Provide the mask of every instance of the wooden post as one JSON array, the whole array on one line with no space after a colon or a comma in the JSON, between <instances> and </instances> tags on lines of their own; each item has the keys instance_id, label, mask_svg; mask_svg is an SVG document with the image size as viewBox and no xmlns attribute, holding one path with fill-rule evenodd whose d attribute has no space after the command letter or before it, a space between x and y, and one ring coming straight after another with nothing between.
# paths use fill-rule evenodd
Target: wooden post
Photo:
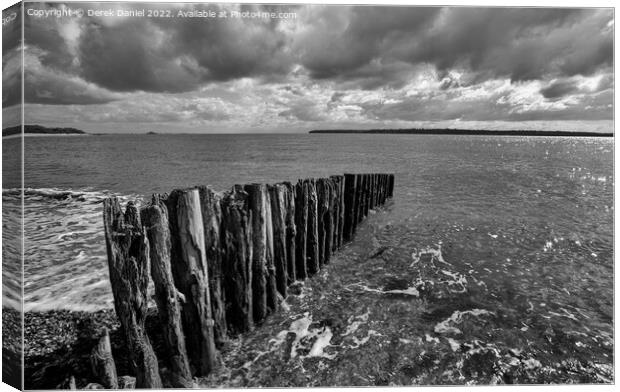
<instances>
[{"instance_id":1,"label":"wooden post","mask_svg":"<svg viewBox=\"0 0 620 392\"><path fill-rule=\"evenodd\" d=\"M109 389L119 389L116 368L112 353L108 329L104 327L98 343L92 350L90 360L93 373L104 388Z\"/></svg>"},{"instance_id":2,"label":"wooden post","mask_svg":"<svg viewBox=\"0 0 620 392\"><path fill-rule=\"evenodd\" d=\"M176 285L185 298L183 306L183 317L188 356L197 376L206 376L215 367L216 355L214 336L214 323L211 308L208 270L206 258L204 228L198 189L173 190L168 199L167 203L171 236L172 271Z\"/></svg>"},{"instance_id":3,"label":"wooden post","mask_svg":"<svg viewBox=\"0 0 620 392\"><path fill-rule=\"evenodd\" d=\"M367 190L367 178L365 174L361 174L361 181L360 196L359 194L360 200L360 205L359 218L358 222L362 222L365 216L365 212L366 202L365 197Z\"/></svg>"},{"instance_id":4,"label":"wooden post","mask_svg":"<svg viewBox=\"0 0 620 392\"><path fill-rule=\"evenodd\" d=\"M225 312L228 330L234 333L239 333L249 331L253 328L252 264L252 214L249 208L248 196L241 186L234 186L231 192L225 194L222 200L222 224L221 233L223 250L222 254L223 258L222 263L224 276L223 285L226 308Z\"/></svg>"},{"instance_id":5,"label":"wooden post","mask_svg":"<svg viewBox=\"0 0 620 392\"><path fill-rule=\"evenodd\" d=\"M267 314L267 251L266 247L267 240L267 236L265 224L266 218L266 199L264 198L263 185L259 184L251 184L243 186L248 195L249 207L252 213L252 285L253 307L253 316L255 324L263 321Z\"/></svg>"},{"instance_id":6,"label":"wooden post","mask_svg":"<svg viewBox=\"0 0 620 392\"><path fill-rule=\"evenodd\" d=\"M277 307L277 292L275 267L273 263L273 237L271 217L271 206L269 196L266 185L262 184L249 184L244 187L249 197L250 208L252 212L252 235L253 253L252 274L253 298L254 310L253 314L255 323L261 323L267 315L269 310L275 310Z\"/></svg>"},{"instance_id":7,"label":"wooden post","mask_svg":"<svg viewBox=\"0 0 620 392\"><path fill-rule=\"evenodd\" d=\"M345 181L344 176L337 176L339 180L338 181L338 192L339 196L338 203L339 201L338 214L338 235L337 246L339 250L342 247L343 243L343 236L345 216Z\"/></svg>"},{"instance_id":8,"label":"wooden post","mask_svg":"<svg viewBox=\"0 0 620 392\"><path fill-rule=\"evenodd\" d=\"M385 178L384 174L380 174L379 196L379 204L382 205L384 204L385 186Z\"/></svg>"},{"instance_id":9,"label":"wooden post","mask_svg":"<svg viewBox=\"0 0 620 392\"><path fill-rule=\"evenodd\" d=\"M325 179L324 183L325 187L325 210L323 214L323 222L325 237L324 246L323 264L329 264L332 252L334 231L334 219L333 215L334 209L335 199L334 182L330 179Z\"/></svg>"},{"instance_id":10,"label":"wooden post","mask_svg":"<svg viewBox=\"0 0 620 392\"><path fill-rule=\"evenodd\" d=\"M307 276L307 268L306 264L307 250L307 237L308 215L308 184L306 180L299 180L295 189L295 200L296 246L296 278L303 281Z\"/></svg>"},{"instance_id":11,"label":"wooden post","mask_svg":"<svg viewBox=\"0 0 620 392\"><path fill-rule=\"evenodd\" d=\"M318 222L318 199L316 189L316 183L314 179L308 180L308 218L307 235L306 264L308 275L311 276L320 271L319 258Z\"/></svg>"},{"instance_id":12,"label":"wooden post","mask_svg":"<svg viewBox=\"0 0 620 392\"><path fill-rule=\"evenodd\" d=\"M176 289L172 273L171 260L171 244L167 208L159 196L154 195L150 204L141 209L141 218L148 237L150 247L151 273L155 289L155 298L158 309L159 318L163 333L165 350L171 367L171 383L173 387L184 388L189 388L193 386L191 372L186 350L185 339L183 332L181 310L181 302L183 297Z\"/></svg>"},{"instance_id":13,"label":"wooden post","mask_svg":"<svg viewBox=\"0 0 620 392\"><path fill-rule=\"evenodd\" d=\"M266 210L266 218L265 225L267 237L266 248L267 273L267 307L272 312L278 309L280 302L280 296L278 295L276 269L274 262L273 227L270 196L266 185L263 191L266 200L265 204Z\"/></svg>"},{"instance_id":14,"label":"wooden post","mask_svg":"<svg viewBox=\"0 0 620 392\"><path fill-rule=\"evenodd\" d=\"M379 200L381 203L382 206L385 202L385 174L381 174L381 185L379 193Z\"/></svg>"},{"instance_id":15,"label":"wooden post","mask_svg":"<svg viewBox=\"0 0 620 392\"><path fill-rule=\"evenodd\" d=\"M136 378L136 387L162 389L157 359L145 330L145 324L147 305L147 289L149 278L149 259L148 240L140 223L137 209L133 203L129 201L124 214L116 197L105 199L103 204L105 237L108 260L110 281L115 302L115 310L124 332Z\"/></svg>"},{"instance_id":16,"label":"wooden post","mask_svg":"<svg viewBox=\"0 0 620 392\"><path fill-rule=\"evenodd\" d=\"M361 220L362 215L363 207L362 197L361 196L363 192L364 187L363 176L362 174L358 174L356 175L357 179L357 183L358 185L356 188L356 212L355 219L356 225L360 223L362 219Z\"/></svg>"},{"instance_id":17,"label":"wooden post","mask_svg":"<svg viewBox=\"0 0 620 392\"><path fill-rule=\"evenodd\" d=\"M338 226L339 228L340 208L340 200L341 196L340 189L340 176L330 176L330 180L332 181L332 198L331 202L332 226L333 231L332 234L332 242L331 253L335 252L339 247L338 237L339 233Z\"/></svg>"},{"instance_id":18,"label":"wooden post","mask_svg":"<svg viewBox=\"0 0 620 392\"><path fill-rule=\"evenodd\" d=\"M393 197L394 185L394 174L390 174L389 176L388 187L388 197L392 198Z\"/></svg>"},{"instance_id":19,"label":"wooden post","mask_svg":"<svg viewBox=\"0 0 620 392\"><path fill-rule=\"evenodd\" d=\"M356 189L356 210L357 208L356 215L356 225L360 223L363 219L364 202L363 195L365 187L365 178L363 174L357 174L357 180L359 185Z\"/></svg>"},{"instance_id":20,"label":"wooden post","mask_svg":"<svg viewBox=\"0 0 620 392\"><path fill-rule=\"evenodd\" d=\"M289 182L285 182L284 184L286 188L285 207L286 235L285 233L286 243L287 277L287 285L292 284L296 279L296 250L297 232L295 220L296 213L295 194L295 187Z\"/></svg>"},{"instance_id":21,"label":"wooden post","mask_svg":"<svg viewBox=\"0 0 620 392\"><path fill-rule=\"evenodd\" d=\"M276 284L279 293L285 298L287 294L287 264L286 223L287 206L286 208L286 197L287 187L281 183L268 186L271 204L273 232L273 257L276 273Z\"/></svg>"},{"instance_id":22,"label":"wooden post","mask_svg":"<svg viewBox=\"0 0 620 392\"><path fill-rule=\"evenodd\" d=\"M375 205L375 197L377 186L376 182L377 176L376 174L372 173L370 174L369 175L370 182L369 193L369 210L370 210L374 209Z\"/></svg>"},{"instance_id":23,"label":"wooden post","mask_svg":"<svg viewBox=\"0 0 620 392\"><path fill-rule=\"evenodd\" d=\"M369 212L370 207L370 203L371 183L371 178L370 174L365 174L364 176L365 180L364 197L364 217L367 217Z\"/></svg>"},{"instance_id":24,"label":"wooden post","mask_svg":"<svg viewBox=\"0 0 620 392\"><path fill-rule=\"evenodd\" d=\"M355 232L356 220L356 210L357 176L354 174L344 174L345 179L344 183L345 189L344 199L345 205L345 212L343 230L343 241L346 242L351 241Z\"/></svg>"},{"instance_id":25,"label":"wooden post","mask_svg":"<svg viewBox=\"0 0 620 392\"><path fill-rule=\"evenodd\" d=\"M386 199L387 201L388 187L388 176L389 175L385 174L381 177L383 177L383 181L381 185L381 204L385 204Z\"/></svg>"},{"instance_id":26,"label":"wooden post","mask_svg":"<svg viewBox=\"0 0 620 392\"><path fill-rule=\"evenodd\" d=\"M328 207L327 203L329 198L326 180L322 178L316 180L317 207L317 211L318 255L318 261L319 269L321 269L325 262L326 235L325 224L325 217Z\"/></svg>"},{"instance_id":27,"label":"wooden post","mask_svg":"<svg viewBox=\"0 0 620 392\"><path fill-rule=\"evenodd\" d=\"M381 175L379 174L375 174L374 177L374 187L375 187L372 193L372 200L373 198L372 208L374 208L378 207L381 203L379 203L379 191L381 188Z\"/></svg>"},{"instance_id":28,"label":"wooden post","mask_svg":"<svg viewBox=\"0 0 620 392\"><path fill-rule=\"evenodd\" d=\"M214 336L216 347L221 347L227 339L227 330L225 310L225 300L223 288L222 241L222 235L221 231L222 223L222 212L221 203L222 195L209 188L204 186L199 186L199 191L204 231L206 258L207 262L210 294L212 314L214 322Z\"/></svg>"}]
</instances>

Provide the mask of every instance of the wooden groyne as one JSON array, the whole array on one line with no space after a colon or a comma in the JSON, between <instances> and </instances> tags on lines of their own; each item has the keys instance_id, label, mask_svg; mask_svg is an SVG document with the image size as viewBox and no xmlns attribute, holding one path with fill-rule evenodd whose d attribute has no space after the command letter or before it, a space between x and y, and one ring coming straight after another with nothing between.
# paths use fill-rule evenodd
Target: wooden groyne
<instances>
[{"instance_id":1,"label":"wooden groyne","mask_svg":"<svg viewBox=\"0 0 620 392\"><path fill-rule=\"evenodd\" d=\"M300 180L295 184L287 182L270 185L258 184L236 185L228 192L217 192L205 186L174 190L168 195L154 195L150 201L139 209L130 201L123 212L117 197L104 200L104 225L110 277L117 315L121 323L131 356L130 361L135 370L137 388L162 388L162 383L155 354L145 329L148 277L154 282L156 303L164 337L171 387L191 388L193 376L207 376L217 364L218 350L230 336L249 331L278 309L287 295L287 287L294 282L311 277L329 264L333 254L353 238L357 226L373 208L382 205L393 196L394 174L345 174L325 178ZM109 344L107 332L103 336L98 356L92 365L108 387L118 386L112 358L108 358Z\"/></svg>"}]
</instances>

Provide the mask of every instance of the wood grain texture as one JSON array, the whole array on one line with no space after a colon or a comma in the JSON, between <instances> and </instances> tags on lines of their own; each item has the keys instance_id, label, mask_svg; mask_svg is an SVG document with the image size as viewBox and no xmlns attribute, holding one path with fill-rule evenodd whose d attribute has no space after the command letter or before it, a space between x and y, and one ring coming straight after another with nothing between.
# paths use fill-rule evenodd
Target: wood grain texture
<instances>
[{"instance_id":1,"label":"wood grain texture","mask_svg":"<svg viewBox=\"0 0 620 392\"><path fill-rule=\"evenodd\" d=\"M116 197L105 199L103 205L104 227L110 279L115 306L116 314L122 326L130 355L131 363L136 375L136 386L140 388L162 388L157 359L145 330L145 325L147 306L147 291L150 270L149 259L149 247L147 237L141 225L137 209L133 202L128 202L124 213Z\"/></svg>"}]
</instances>

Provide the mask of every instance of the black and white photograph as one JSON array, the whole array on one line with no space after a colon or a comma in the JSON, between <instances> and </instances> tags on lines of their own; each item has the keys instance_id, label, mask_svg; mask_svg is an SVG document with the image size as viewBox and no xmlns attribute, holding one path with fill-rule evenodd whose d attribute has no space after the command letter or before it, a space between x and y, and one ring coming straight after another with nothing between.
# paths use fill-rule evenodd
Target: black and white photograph
<instances>
[{"instance_id":1,"label":"black and white photograph","mask_svg":"<svg viewBox=\"0 0 620 392\"><path fill-rule=\"evenodd\" d=\"M614 4L518 6L385 4L152 2L11 2L2 0L2 381L20 390L87 389L389 387L442 386L555 385L614 386L614 349L614 34Z\"/></svg>"}]
</instances>

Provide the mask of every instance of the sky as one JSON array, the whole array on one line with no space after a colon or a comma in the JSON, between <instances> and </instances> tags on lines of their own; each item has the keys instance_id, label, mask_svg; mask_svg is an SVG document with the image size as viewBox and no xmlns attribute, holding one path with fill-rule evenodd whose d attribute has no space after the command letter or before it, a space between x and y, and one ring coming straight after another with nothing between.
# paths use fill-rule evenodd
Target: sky
<instances>
[{"instance_id":1,"label":"sky","mask_svg":"<svg viewBox=\"0 0 620 392\"><path fill-rule=\"evenodd\" d=\"M313 129L427 128L528 129L613 131L613 9L604 9L356 6L195 4L117 3L27 3L24 46L26 123L79 128L89 132L191 132L214 133L255 132L306 132ZM18 119L17 73L21 54L17 45L3 45L3 125ZM145 9L172 17L117 16L119 12ZM93 12L108 10L113 16L95 16ZM81 10L84 15L55 15Z\"/></svg>"}]
</instances>

